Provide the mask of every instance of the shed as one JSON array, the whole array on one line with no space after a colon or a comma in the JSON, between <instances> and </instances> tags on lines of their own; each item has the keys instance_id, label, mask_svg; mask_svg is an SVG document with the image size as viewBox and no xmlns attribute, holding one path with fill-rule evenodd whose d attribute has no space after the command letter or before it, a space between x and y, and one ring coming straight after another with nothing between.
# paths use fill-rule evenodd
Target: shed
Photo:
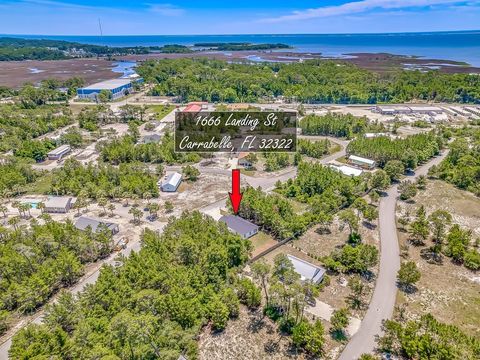
<instances>
[{"instance_id":1,"label":"shed","mask_svg":"<svg viewBox=\"0 0 480 360\"><path fill-rule=\"evenodd\" d=\"M358 166L367 168L371 169L375 167L376 164L374 160L369 159L354 155L350 155L348 159L349 159L350 163L354 164Z\"/></svg>"},{"instance_id":2,"label":"shed","mask_svg":"<svg viewBox=\"0 0 480 360\"><path fill-rule=\"evenodd\" d=\"M51 197L45 202L45 206L44 211L48 213L67 213L70 209L72 206L72 199L73 198L69 197L53 196L55 197Z\"/></svg>"},{"instance_id":3,"label":"shed","mask_svg":"<svg viewBox=\"0 0 480 360\"><path fill-rule=\"evenodd\" d=\"M294 268L294 271L299 274L302 281L310 281L316 284L320 283L322 281L326 271L323 267L314 265L308 262L289 254L288 253L287 257L291 262Z\"/></svg>"},{"instance_id":4,"label":"shed","mask_svg":"<svg viewBox=\"0 0 480 360\"><path fill-rule=\"evenodd\" d=\"M234 215L223 215L218 221L225 223L230 231L239 235L244 239L250 238L258 232L258 226L238 216Z\"/></svg>"},{"instance_id":5,"label":"shed","mask_svg":"<svg viewBox=\"0 0 480 360\"><path fill-rule=\"evenodd\" d=\"M179 172L175 172L165 176L165 177L163 182L161 182L160 187L161 191L168 192L175 192L180 184L182 180L182 176Z\"/></svg>"},{"instance_id":6,"label":"shed","mask_svg":"<svg viewBox=\"0 0 480 360\"><path fill-rule=\"evenodd\" d=\"M86 230L89 226L94 233L100 231L101 227L104 226L111 231L112 235L113 235L119 232L119 225L115 223L108 222L93 218L85 216L80 216L77 220L75 224L75 227L80 230Z\"/></svg>"},{"instance_id":7,"label":"shed","mask_svg":"<svg viewBox=\"0 0 480 360\"><path fill-rule=\"evenodd\" d=\"M47 153L47 156L49 160L60 160L60 159L71 151L71 149L70 145L62 145Z\"/></svg>"}]
</instances>

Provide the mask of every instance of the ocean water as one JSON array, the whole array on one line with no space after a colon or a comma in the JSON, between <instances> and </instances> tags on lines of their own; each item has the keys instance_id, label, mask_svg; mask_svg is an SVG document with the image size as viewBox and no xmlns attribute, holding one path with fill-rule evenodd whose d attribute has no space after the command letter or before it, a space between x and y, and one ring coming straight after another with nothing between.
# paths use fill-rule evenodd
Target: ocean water
<instances>
[{"instance_id":1,"label":"ocean water","mask_svg":"<svg viewBox=\"0 0 480 360\"><path fill-rule=\"evenodd\" d=\"M480 30L476 31L452 32L407 33L363 34L313 34L245 35L159 35L137 36L65 36L19 35L17 37L33 38L54 39L101 45L116 46L159 46L170 44L192 45L201 42L238 42L261 43L284 43L294 47L293 51L303 53L320 53L324 56L333 57L342 57L351 53L375 53L382 52L400 55L417 56L431 59L452 60L466 62L474 66L480 66Z\"/></svg>"}]
</instances>

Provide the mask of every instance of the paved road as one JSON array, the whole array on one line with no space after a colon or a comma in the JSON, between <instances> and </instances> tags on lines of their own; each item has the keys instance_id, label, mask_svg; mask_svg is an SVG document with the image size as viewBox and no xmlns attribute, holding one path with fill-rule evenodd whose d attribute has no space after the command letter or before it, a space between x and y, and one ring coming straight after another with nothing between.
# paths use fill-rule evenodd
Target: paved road
<instances>
[{"instance_id":1,"label":"paved road","mask_svg":"<svg viewBox=\"0 0 480 360\"><path fill-rule=\"evenodd\" d=\"M265 191L269 191L273 189L277 180L285 181L296 176L296 168L291 168L280 172L275 175L270 177L254 177L242 175L242 180L255 188L259 186ZM75 294L83 290L85 285L95 283L99 275L101 266L98 266L94 272L86 276L69 290ZM331 140L341 144L343 148L339 151L318 161L324 164L337 158L345 155L345 148L348 142L336 139ZM205 213L210 213L225 207L227 198L223 198L199 210ZM0 360L8 360L8 351L11 345L12 334L10 338L0 345ZM43 318L43 312L41 311L29 322L22 322L14 329L13 334L25 327L29 323L41 323ZM231 170L211 168L204 168L197 166L201 171L207 173L216 173L224 175L231 175ZM138 251L140 248L140 241L129 243L128 247L120 252L127 257L131 251ZM111 265L115 263L115 259L118 254L114 253L102 263ZM311 137L312 140L316 140L317 137ZM172 170L177 167L169 167Z\"/></svg>"},{"instance_id":2,"label":"paved road","mask_svg":"<svg viewBox=\"0 0 480 360\"><path fill-rule=\"evenodd\" d=\"M400 267L400 256L395 217L398 188L396 184L388 190L387 195L381 199L379 209L379 223L381 250L380 253L380 268L373 296L366 314L361 324L359 331L352 337L339 358L339 360L352 360L357 359L362 353L372 353L376 346L375 337L382 334L381 328L383 319L389 319L392 317L395 304L397 291L396 280L397 271ZM446 150L442 155L435 158L417 169L415 173L406 178L412 181L421 175L426 175L430 167L440 163L448 152Z\"/></svg>"}]
</instances>

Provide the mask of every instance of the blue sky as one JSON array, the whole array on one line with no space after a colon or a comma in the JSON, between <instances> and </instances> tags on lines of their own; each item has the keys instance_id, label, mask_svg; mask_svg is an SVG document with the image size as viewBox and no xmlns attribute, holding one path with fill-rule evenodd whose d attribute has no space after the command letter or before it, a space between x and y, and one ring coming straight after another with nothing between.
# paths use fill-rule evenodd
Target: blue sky
<instances>
[{"instance_id":1,"label":"blue sky","mask_svg":"<svg viewBox=\"0 0 480 360\"><path fill-rule=\"evenodd\" d=\"M78 35L98 35L98 18L102 21L104 35L234 34L317 33L346 33L475 30L480 29L480 0L457 1L453 0L337 0L253 1L219 1L207 0L201 1L105 0L0 0L0 34Z\"/></svg>"}]
</instances>

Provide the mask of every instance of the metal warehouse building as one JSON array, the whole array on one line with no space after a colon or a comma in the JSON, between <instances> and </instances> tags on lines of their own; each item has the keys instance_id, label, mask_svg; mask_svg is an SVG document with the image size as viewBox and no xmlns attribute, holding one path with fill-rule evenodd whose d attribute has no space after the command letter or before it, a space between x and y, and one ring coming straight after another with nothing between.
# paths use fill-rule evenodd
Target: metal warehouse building
<instances>
[{"instance_id":1,"label":"metal warehouse building","mask_svg":"<svg viewBox=\"0 0 480 360\"><path fill-rule=\"evenodd\" d=\"M117 99L129 94L132 90L132 80L127 78L119 78L100 82L90 85L86 87L77 89L77 94L79 98L86 99L96 100L99 94L103 90L107 90L111 92L113 99Z\"/></svg>"}]
</instances>

